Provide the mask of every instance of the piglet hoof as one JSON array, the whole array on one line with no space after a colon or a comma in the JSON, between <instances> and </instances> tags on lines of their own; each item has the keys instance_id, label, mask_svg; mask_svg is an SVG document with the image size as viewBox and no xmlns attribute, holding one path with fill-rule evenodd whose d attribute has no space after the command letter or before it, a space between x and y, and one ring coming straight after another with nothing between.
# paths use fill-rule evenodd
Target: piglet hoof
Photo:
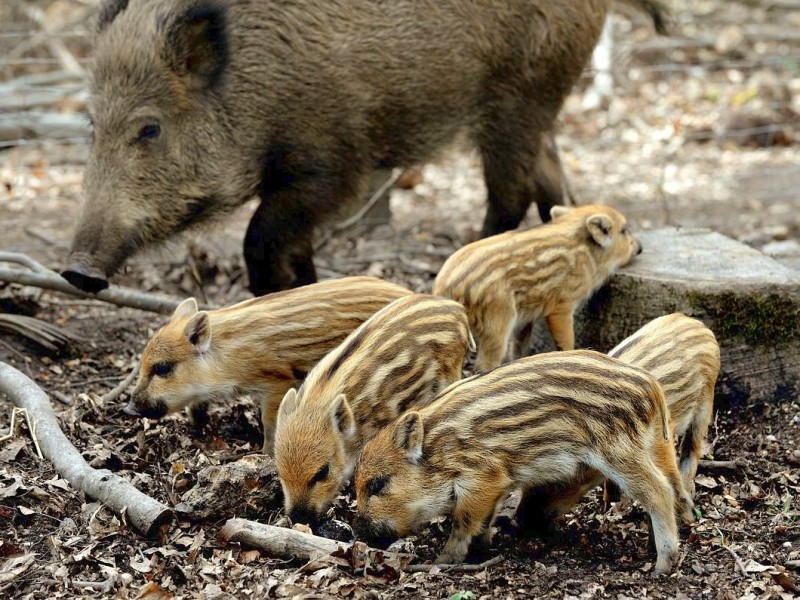
<instances>
[{"instance_id":1,"label":"piglet hoof","mask_svg":"<svg viewBox=\"0 0 800 600\"><path fill-rule=\"evenodd\" d=\"M654 577L659 577L663 575L669 575L672 569L672 565L677 557L677 550L676 552L662 555L658 557L655 568L652 575Z\"/></svg>"},{"instance_id":2,"label":"piglet hoof","mask_svg":"<svg viewBox=\"0 0 800 600\"><path fill-rule=\"evenodd\" d=\"M459 564L464 562L464 556L459 556L454 553L445 550L435 559L434 564Z\"/></svg>"}]
</instances>

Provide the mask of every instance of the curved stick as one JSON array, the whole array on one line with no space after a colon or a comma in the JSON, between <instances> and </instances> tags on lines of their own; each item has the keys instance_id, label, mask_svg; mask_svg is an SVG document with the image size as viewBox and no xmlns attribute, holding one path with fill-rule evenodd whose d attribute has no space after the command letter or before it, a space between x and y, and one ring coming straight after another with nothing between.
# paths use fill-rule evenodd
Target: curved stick
<instances>
[{"instance_id":1,"label":"curved stick","mask_svg":"<svg viewBox=\"0 0 800 600\"><path fill-rule=\"evenodd\" d=\"M31 428L31 434L40 446L43 454L53 465L57 472L75 488L105 504L133 528L147 536L155 535L161 526L170 522L173 514L171 509L141 492L127 481L107 470L99 470L91 468L61 430L47 395L36 383L11 366L0 361L0 392L8 396L16 406L25 409Z\"/></svg>"},{"instance_id":2,"label":"curved stick","mask_svg":"<svg viewBox=\"0 0 800 600\"><path fill-rule=\"evenodd\" d=\"M179 304L180 300L157 296L119 287L111 287L94 294L84 292L74 287L59 275L51 271L32 273L16 269L0 268L0 281L32 286L64 293L83 298L100 300L118 305L164 314L171 314Z\"/></svg>"}]
</instances>

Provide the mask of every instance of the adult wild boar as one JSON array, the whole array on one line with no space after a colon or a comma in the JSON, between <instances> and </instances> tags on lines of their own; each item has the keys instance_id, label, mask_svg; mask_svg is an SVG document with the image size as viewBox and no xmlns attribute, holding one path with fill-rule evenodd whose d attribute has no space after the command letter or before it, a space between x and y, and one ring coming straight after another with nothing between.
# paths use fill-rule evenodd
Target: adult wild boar
<instances>
[{"instance_id":1,"label":"adult wild boar","mask_svg":"<svg viewBox=\"0 0 800 600\"><path fill-rule=\"evenodd\" d=\"M543 216L561 199L560 171L554 150L542 152L563 101L584 68L599 35L612 0L284 0L105 0L100 11L90 85L89 110L93 125L93 140L84 180L84 198L64 278L84 290L96 291L108 286L106 279L136 250L171 238L178 232L229 212L255 195L263 199L249 224L243 247L252 292L258 294L316 281L311 240L314 227L362 194L373 170L424 162L463 130L480 150L488 192L488 207L482 230L484 237L517 227L534 198ZM624 0L651 13L658 28L663 15L658 0Z\"/></svg>"}]
</instances>

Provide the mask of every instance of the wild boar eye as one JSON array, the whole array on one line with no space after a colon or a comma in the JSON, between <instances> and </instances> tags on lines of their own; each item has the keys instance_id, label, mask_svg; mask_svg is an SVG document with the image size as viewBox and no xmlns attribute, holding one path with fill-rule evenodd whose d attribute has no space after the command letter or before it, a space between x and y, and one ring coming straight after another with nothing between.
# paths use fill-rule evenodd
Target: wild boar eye
<instances>
[{"instance_id":1,"label":"wild boar eye","mask_svg":"<svg viewBox=\"0 0 800 600\"><path fill-rule=\"evenodd\" d=\"M372 479L367 482L366 487L366 491L369 496L373 496L379 494L385 487L388 482L388 477L384 476L380 476Z\"/></svg>"},{"instance_id":2,"label":"wild boar eye","mask_svg":"<svg viewBox=\"0 0 800 600\"><path fill-rule=\"evenodd\" d=\"M166 377L171 374L174 368L174 363L170 362L161 362L153 365L150 370L150 376Z\"/></svg>"},{"instance_id":3,"label":"wild boar eye","mask_svg":"<svg viewBox=\"0 0 800 600\"><path fill-rule=\"evenodd\" d=\"M320 482L325 480L328 477L330 470L329 464L325 464L324 466L319 469L312 479L310 483L313 485Z\"/></svg>"},{"instance_id":4,"label":"wild boar eye","mask_svg":"<svg viewBox=\"0 0 800 600\"><path fill-rule=\"evenodd\" d=\"M152 140L156 138L160 135L161 131L161 126L157 123L150 123L143 126L139 131L137 141L142 142Z\"/></svg>"}]
</instances>

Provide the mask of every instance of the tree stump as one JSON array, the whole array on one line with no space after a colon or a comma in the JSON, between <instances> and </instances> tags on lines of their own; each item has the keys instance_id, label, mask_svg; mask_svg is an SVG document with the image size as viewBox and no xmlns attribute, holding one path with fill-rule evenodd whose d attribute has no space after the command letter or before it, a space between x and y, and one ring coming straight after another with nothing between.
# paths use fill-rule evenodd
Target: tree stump
<instances>
[{"instance_id":1,"label":"tree stump","mask_svg":"<svg viewBox=\"0 0 800 600\"><path fill-rule=\"evenodd\" d=\"M606 352L649 321L664 314L679 312L700 319L714 332L721 347L722 366L716 389L717 405L736 406L764 401L773 402L794 399L800 394L800 273L749 247L720 234L705 229L683 230L671 228L639 233L644 250L630 265L621 270L575 314L576 346ZM540 326L533 351L553 350L552 339L544 326Z\"/></svg>"}]
</instances>

